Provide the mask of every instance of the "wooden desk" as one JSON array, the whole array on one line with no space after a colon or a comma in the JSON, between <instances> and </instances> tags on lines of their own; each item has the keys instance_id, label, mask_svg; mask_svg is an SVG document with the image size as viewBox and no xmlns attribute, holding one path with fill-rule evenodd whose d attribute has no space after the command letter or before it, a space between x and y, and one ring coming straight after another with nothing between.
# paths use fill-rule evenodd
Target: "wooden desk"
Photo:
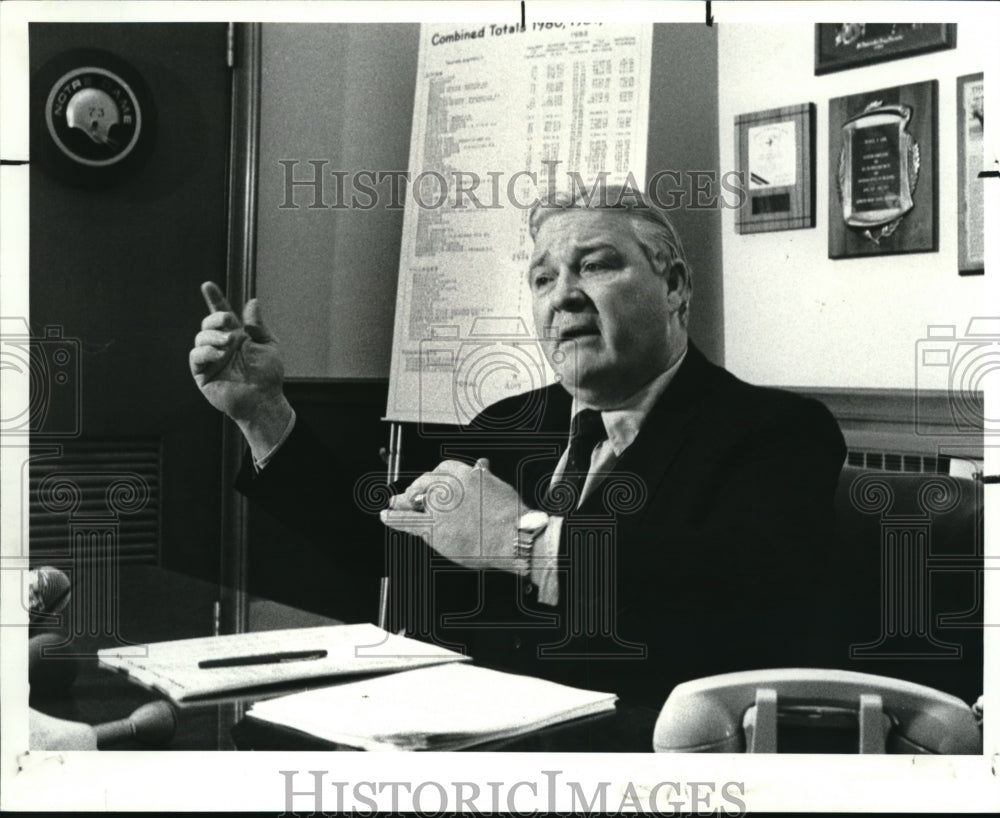
<instances>
[{"instance_id":1,"label":"wooden desk","mask_svg":"<svg viewBox=\"0 0 1000 818\"><path fill-rule=\"evenodd\" d=\"M121 569L118 618L120 638L135 644L211 635L218 589L211 583L151 566L126 566ZM321 750L342 749L313 737L242 717L244 708L260 694L234 702L188 704L177 708L178 726L170 750ZM141 705L164 697L97 665L96 650L117 644L111 636L74 639L71 645L74 654L84 654L77 677L71 688L53 696L33 691L29 706L54 717L92 724L124 718ZM524 736L479 746L474 749L526 752L651 752L656 711L645 708L619 706L616 712L556 726ZM250 625L254 630L332 624L331 620L263 600L251 601ZM144 749L134 742L120 745L125 750Z\"/></svg>"}]
</instances>

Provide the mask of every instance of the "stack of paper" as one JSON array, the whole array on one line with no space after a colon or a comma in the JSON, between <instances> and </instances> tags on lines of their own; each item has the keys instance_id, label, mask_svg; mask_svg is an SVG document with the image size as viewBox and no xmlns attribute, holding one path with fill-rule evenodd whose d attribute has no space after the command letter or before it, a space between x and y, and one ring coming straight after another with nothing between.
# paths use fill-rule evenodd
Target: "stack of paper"
<instances>
[{"instance_id":1,"label":"stack of paper","mask_svg":"<svg viewBox=\"0 0 1000 818\"><path fill-rule=\"evenodd\" d=\"M514 675L475 666L450 664L409 671L285 696L253 704L248 717L298 730L331 742L367 750L455 750L498 739L524 734L554 724L615 709L616 695L579 689L527 676Z\"/></svg>"},{"instance_id":2,"label":"stack of paper","mask_svg":"<svg viewBox=\"0 0 1000 818\"><path fill-rule=\"evenodd\" d=\"M389 672L464 660L469 658L438 646L390 634L369 623L259 632L181 640L101 650L97 654L101 665L126 674L135 681L159 690L176 701L255 689L270 685L325 677Z\"/></svg>"}]
</instances>

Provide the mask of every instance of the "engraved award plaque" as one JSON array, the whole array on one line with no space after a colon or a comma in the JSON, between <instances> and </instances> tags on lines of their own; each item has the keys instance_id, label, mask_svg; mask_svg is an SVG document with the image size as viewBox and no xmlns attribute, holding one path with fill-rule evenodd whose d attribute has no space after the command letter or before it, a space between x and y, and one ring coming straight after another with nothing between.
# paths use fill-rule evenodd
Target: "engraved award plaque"
<instances>
[{"instance_id":1,"label":"engraved award plaque","mask_svg":"<svg viewBox=\"0 0 1000 818\"><path fill-rule=\"evenodd\" d=\"M834 258L931 251L937 250L936 80L834 99L830 103L830 152L829 257Z\"/></svg>"},{"instance_id":2,"label":"engraved award plaque","mask_svg":"<svg viewBox=\"0 0 1000 818\"><path fill-rule=\"evenodd\" d=\"M865 237L876 244L893 233L914 204L912 196L918 180L920 161L919 146L906 129L912 115L912 108L904 105L884 105L878 100L867 105L864 112L844 124L838 181L844 222L848 226L861 229Z\"/></svg>"}]
</instances>

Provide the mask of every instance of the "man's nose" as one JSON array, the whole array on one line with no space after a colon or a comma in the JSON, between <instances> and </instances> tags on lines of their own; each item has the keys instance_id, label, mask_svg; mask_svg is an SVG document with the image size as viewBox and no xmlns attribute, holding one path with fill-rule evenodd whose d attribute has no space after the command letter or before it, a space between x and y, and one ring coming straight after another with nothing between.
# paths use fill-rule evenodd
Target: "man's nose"
<instances>
[{"instance_id":1,"label":"man's nose","mask_svg":"<svg viewBox=\"0 0 1000 818\"><path fill-rule=\"evenodd\" d=\"M553 309L563 311L572 311L580 309L586 302L587 297L581 287L582 282L579 275L571 269L564 269L560 271L551 293L551 305Z\"/></svg>"}]
</instances>

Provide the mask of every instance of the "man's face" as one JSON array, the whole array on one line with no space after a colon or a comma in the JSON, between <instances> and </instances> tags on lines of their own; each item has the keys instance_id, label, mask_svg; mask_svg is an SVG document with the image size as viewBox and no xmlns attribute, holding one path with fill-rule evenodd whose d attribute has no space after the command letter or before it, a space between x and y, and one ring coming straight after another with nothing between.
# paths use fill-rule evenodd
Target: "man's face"
<instances>
[{"instance_id":1,"label":"man's face","mask_svg":"<svg viewBox=\"0 0 1000 818\"><path fill-rule=\"evenodd\" d=\"M532 297L536 331L544 340L545 354L564 385L573 395L598 408L614 408L667 368L684 349L686 334L677 317L679 293L670 290L666 276L655 273L635 236L629 216L617 210L572 210L550 216L542 225L536 237L528 278Z\"/></svg>"}]
</instances>

